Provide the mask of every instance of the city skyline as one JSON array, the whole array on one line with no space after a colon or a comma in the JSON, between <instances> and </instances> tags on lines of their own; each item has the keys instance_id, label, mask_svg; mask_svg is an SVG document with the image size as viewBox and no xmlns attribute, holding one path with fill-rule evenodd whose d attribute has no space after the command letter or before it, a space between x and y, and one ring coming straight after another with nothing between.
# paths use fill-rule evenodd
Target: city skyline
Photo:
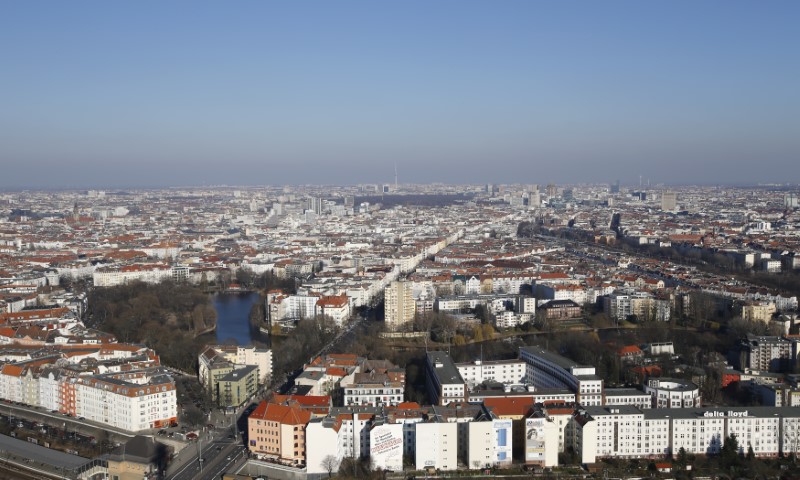
<instances>
[{"instance_id":1,"label":"city skyline","mask_svg":"<svg viewBox=\"0 0 800 480\"><path fill-rule=\"evenodd\" d=\"M800 103L795 86L800 80L800 36L792 21L800 8L792 2L774 2L766 6L740 2L580 4L576 6L520 2L448 2L381 5L359 2L304 4L242 2L226 6L180 2L166 4L48 3L46 8L19 3L0 6L0 37L4 42L3 113L0 117L0 190L31 188L120 188L173 186L394 183L396 164L399 184L613 183L637 186L640 175L656 184L719 184L798 183L794 168L800 149L795 116Z\"/></svg>"}]
</instances>

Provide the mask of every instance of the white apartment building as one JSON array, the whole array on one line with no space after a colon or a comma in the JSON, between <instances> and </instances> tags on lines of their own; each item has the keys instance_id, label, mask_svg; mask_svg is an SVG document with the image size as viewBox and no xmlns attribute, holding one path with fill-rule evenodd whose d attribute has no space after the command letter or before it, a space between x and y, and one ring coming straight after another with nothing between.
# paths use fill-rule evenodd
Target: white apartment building
<instances>
[{"instance_id":1,"label":"white apartment building","mask_svg":"<svg viewBox=\"0 0 800 480\"><path fill-rule=\"evenodd\" d=\"M376 421L369 429L369 457L375 469L380 469L387 471L401 472L403 468L403 424L397 423L385 423L381 420L376 419Z\"/></svg>"},{"instance_id":2,"label":"white apartment building","mask_svg":"<svg viewBox=\"0 0 800 480\"><path fill-rule=\"evenodd\" d=\"M79 378L75 385L76 401L76 414L90 420L126 430L133 431L165 427L177 422L177 407L175 383L171 378L163 374L147 377L131 374L119 374Z\"/></svg>"},{"instance_id":3,"label":"white apartment building","mask_svg":"<svg viewBox=\"0 0 800 480\"><path fill-rule=\"evenodd\" d=\"M59 382L60 372L56 369L44 369L40 375L38 384L39 388L39 406L48 411L59 410L62 404L61 395L60 397L61 390Z\"/></svg>"},{"instance_id":4,"label":"white apartment building","mask_svg":"<svg viewBox=\"0 0 800 480\"><path fill-rule=\"evenodd\" d=\"M464 461L469 468L489 468L495 466L509 466L512 461L512 420L493 419L486 421L472 421L467 423L467 434L465 450L466 454Z\"/></svg>"},{"instance_id":5,"label":"white apartment building","mask_svg":"<svg viewBox=\"0 0 800 480\"><path fill-rule=\"evenodd\" d=\"M253 346L237 346L236 352L235 365L249 366L253 365L258 367L259 373L259 383L265 383L271 377L273 369L273 357L272 350L268 348L264 348Z\"/></svg>"},{"instance_id":6,"label":"white apartment building","mask_svg":"<svg viewBox=\"0 0 800 480\"><path fill-rule=\"evenodd\" d=\"M386 375L377 375L375 379L370 379L370 374L363 374L355 373L353 382L349 383L342 382L342 386L344 393L344 406L370 406L374 407L383 406L395 406L403 402L405 386L403 382L397 381L393 381Z\"/></svg>"},{"instance_id":7,"label":"white apartment building","mask_svg":"<svg viewBox=\"0 0 800 480\"><path fill-rule=\"evenodd\" d=\"M308 474L328 474L328 467L333 472L338 472L339 466L342 460L345 456L343 440L339 434L339 428L334 428L335 420L328 417L312 419L306 427L306 468ZM329 461L333 463L328 464Z\"/></svg>"},{"instance_id":8,"label":"white apartment building","mask_svg":"<svg viewBox=\"0 0 800 480\"><path fill-rule=\"evenodd\" d=\"M601 407L588 407L577 412L572 425L573 431L571 436L575 450L582 454L582 463L594 463L600 458L646 458L673 455L682 448L689 454L705 455L719 453L727 436L736 435L739 446L745 449L752 447L756 457L773 457L782 454L797 453L800 446L800 407L731 407L640 410L634 407L616 406Z\"/></svg>"},{"instance_id":9,"label":"white apartment building","mask_svg":"<svg viewBox=\"0 0 800 480\"><path fill-rule=\"evenodd\" d=\"M458 424L435 419L431 421L425 421L414 424L416 432L415 459L415 468L420 471L429 468L444 470L456 470L458 465Z\"/></svg>"},{"instance_id":10,"label":"white apartment building","mask_svg":"<svg viewBox=\"0 0 800 480\"><path fill-rule=\"evenodd\" d=\"M341 326L350 318L351 311L349 298L345 295L338 296L325 296L320 298L316 304L316 315L330 318L336 325Z\"/></svg>"},{"instance_id":11,"label":"white apartment building","mask_svg":"<svg viewBox=\"0 0 800 480\"><path fill-rule=\"evenodd\" d=\"M514 360L476 361L469 363L459 363L455 365L460 375L466 382L470 388L486 381L490 380L505 384L520 384L524 382L526 374L527 365L523 360L514 359Z\"/></svg>"},{"instance_id":12,"label":"white apartment building","mask_svg":"<svg viewBox=\"0 0 800 480\"><path fill-rule=\"evenodd\" d=\"M94 287L108 287L126 284L135 281L141 281L147 283L157 283L172 278L172 266L161 264L133 264L135 265L114 266L97 268L92 274Z\"/></svg>"},{"instance_id":13,"label":"white apartment building","mask_svg":"<svg viewBox=\"0 0 800 480\"><path fill-rule=\"evenodd\" d=\"M605 395L605 405L609 406L613 405L617 406L622 405L634 406L641 409L651 409L652 399L651 395L635 388L607 388L604 393Z\"/></svg>"},{"instance_id":14,"label":"white apartment building","mask_svg":"<svg viewBox=\"0 0 800 480\"><path fill-rule=\"evenodd\" d=\"M662 378L650 378L644 387L646 392L652 399L652 404L653 408L695 408L701 406L701 399L699 387L693 383L678 379Z\"/></svg>"}]
</instances>

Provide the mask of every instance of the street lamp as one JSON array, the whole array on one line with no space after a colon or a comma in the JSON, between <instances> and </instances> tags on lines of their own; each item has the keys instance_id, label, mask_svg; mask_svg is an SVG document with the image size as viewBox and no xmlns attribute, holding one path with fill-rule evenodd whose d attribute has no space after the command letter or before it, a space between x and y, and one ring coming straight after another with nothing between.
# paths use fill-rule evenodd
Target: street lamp
<instances>
[{"instance_id":1,"label":"street lamp","mask_svg":"<svg viewBox=\"0 0 800 480\"><path fill-rule=\"evenodd\" d=\"M202 472L203 468L202 449L201 444L201 438L199 435L197 440L198 450L198 460L199 464L200 472Z\"/></svg>"}]
</instances>

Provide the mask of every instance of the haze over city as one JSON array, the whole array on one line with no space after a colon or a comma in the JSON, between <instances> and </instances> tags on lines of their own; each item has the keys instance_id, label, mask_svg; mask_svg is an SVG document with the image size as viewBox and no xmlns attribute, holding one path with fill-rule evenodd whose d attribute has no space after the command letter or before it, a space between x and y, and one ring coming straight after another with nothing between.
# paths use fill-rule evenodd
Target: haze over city
<instances>
[{"instance_id":1,"label":"haze over city","mask_svg":"<svg viewBox=\"0 0 800 480\"><path fill-rule=\"evenodd\" d=\"M392 182L396 163L400 183L609 182L638 183L640 175L656 184L797 182L800 37L796 22L800 8L796 2L652 2L576 3L447 1L443 2L254 2L218 3L178 2L7 2L0 6L0 41L4 44L0 125L0 189L234 184L239 185Z\"/></svg>"},{"instance_id":2,"label":"haze over city","mask_svg":"<svg viewBox=\"0 0 800 480\"><path fill-rule=\"evenodd\" d=\"M405 480L410 478L715 479L797 479L800 444L800 41L798 2L721 0L568 2L518 0L360 1L44 1L0 4L0 479L139 480Z\"/></svg>"}]
</instances>

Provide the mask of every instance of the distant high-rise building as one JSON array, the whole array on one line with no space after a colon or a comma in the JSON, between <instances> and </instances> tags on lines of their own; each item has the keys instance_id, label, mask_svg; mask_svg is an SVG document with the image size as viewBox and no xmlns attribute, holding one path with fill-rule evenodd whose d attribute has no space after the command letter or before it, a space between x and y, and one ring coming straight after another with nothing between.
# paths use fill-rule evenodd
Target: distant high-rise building
<instances>
[{"instance_id":1,"label":"distant high-rise building","mask_svg":"<svg viewBox=\"0 0 800 480\"><path fill-rule=\"evenodd\" d=\"M394 281L384 289L385 315L385 323L390 330L395 330L414 319L416 305L412 295L412 287L411 283L400 281Z\"/></svg>"},{"instance_id":2,"label":"distant high-rise building","mask_svg":"<svg viewBox=\"0 0 800 480\"><path fill-rule=\"evenodd\" d=\"M619 193L620 191L620 183L617 179L615 183L610 185L610 193Z\"/></svg>"},{"instance_id":3,"label":"distant high-rise building","mask_svg":"<svg viewBox=\"0 0 800 480\"><path fill-rule=\"evenodd\" d=\"M662 192L661 205L662 210L667 211L675 211L677 208L677 194L674 192Z\"/></svg>"},{"instance_id":4,"label":"distant high-rise building","mask_svg":"<svg viewBox=\"0 0 800 480\"><path fill-rule=\"evenodd\" d=\"M322 214L323 203L322 199L317 197L310 197L307 201L307 209L318 215Z\"/></svg>"},{"instance_id":5,"label":"distant high-rise building","mask_svg":"<svg viewBox=\"0 0 800 480\"><path fill-rule=\"evenodd\" d=\"M351 195L349 195L344 197L344 206L347 208L353 208L355 204L355 197Z\"/></svg>"},{"instance_id":6,"label":"distant high-rise building","mask_svg":"<svg viewBox=\"0 0 800 480\"><path fill-rule=\"evenodd\" d=\"M787 208L798 208L800 205L798 202L798 193L786 193L784 196L784 206Z\"/></svg>"}]
</instances>

